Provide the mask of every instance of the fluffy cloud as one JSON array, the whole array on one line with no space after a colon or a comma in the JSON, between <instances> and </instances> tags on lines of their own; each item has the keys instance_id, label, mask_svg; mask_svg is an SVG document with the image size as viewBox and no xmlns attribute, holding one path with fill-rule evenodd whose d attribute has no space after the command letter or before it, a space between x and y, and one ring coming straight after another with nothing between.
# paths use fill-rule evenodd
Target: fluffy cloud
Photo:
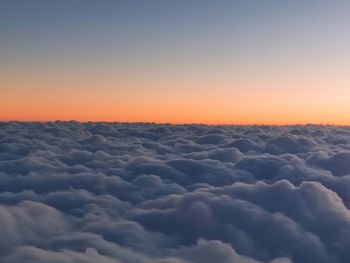
<instances>
[{"instance_id":1,"label":"fluffy cloud","mask_svg":"<svg viewBox=\"0 0 350 263\"><path fill-rule=\"evenodd\" d=\"M28 123L10 122L0 124L0 261L7 263L27 262L132 263L207 263L215 261L222 263L269 263L350 262L350 231L350 129L346 127L326 126L229 126L133 124L123 123L84 123L72 122Z\"/></svg>"}]
</instances>

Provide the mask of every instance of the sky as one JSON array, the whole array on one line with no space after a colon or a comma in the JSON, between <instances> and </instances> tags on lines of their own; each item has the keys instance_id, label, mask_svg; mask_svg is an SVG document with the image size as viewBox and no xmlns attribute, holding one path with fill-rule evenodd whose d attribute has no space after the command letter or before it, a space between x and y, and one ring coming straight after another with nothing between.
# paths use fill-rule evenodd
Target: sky
<instances>
[{"instance_id":1,"label":"sky","mask_svg":"<svg viewBox=\"0 0 350 263\"><path fill-rule=\"evenodd\" d=\"M73 1L31 0L0 0L0 120L41 121L55 120L153 122L225 124L288 124L321 123L350 125L350 29L350 1L296 0L219 0L215 1L203 0L138 0L77 0Z\"/></svg>"}]
</instances>

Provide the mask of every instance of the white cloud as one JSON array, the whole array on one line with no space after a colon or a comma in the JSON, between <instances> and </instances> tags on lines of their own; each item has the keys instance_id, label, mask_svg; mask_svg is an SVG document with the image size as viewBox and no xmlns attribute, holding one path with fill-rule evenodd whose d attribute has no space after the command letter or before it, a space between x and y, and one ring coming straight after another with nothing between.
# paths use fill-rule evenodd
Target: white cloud
<instances>
[{"instance_id":1,"label":"white cloud","mask_svg":"<svg viewBox=\"0 0 350 263\"><path fill-rule=\"evenodd\" d=\"M349 262L350 230L350 172L349 163L350 141L350 128L330 126L225 126L100 123L57 122L53 123L1 123L0 135L0 262L41 262L182 263L230 262L245 263L263 262L270 263Z\"/></svg>"}]
</instances>

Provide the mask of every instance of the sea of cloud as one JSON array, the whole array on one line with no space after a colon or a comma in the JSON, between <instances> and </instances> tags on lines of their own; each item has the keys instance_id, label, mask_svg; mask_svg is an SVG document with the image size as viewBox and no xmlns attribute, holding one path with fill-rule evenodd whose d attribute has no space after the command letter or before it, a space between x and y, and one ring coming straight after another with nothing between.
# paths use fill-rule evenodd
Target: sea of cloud
<instances>
[{"instance_id":1,"label":"sea of cloud","mask_svg":"<svg viewBox=\"0 0 350 263\"><path fill-rule=\"evenodd\" d=\"M331 126L223 126L150 124L54 122L48 123L28 123L10 122L0 124L0 263L188 263L292 263L342 263L350 261L350 128Z\"/></svg>"}]
</instances>

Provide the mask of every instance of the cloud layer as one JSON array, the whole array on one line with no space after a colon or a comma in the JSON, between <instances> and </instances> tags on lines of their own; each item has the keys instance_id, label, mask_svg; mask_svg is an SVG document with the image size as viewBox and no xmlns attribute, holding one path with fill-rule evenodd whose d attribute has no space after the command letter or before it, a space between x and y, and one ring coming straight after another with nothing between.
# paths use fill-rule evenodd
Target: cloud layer
<instances>
[{"instance_id":1,"label":"cloud layer","mask_svg":"<svg viewBox=\"0 0 350 263\"><path fill-rule=\"evenodd\" d=\"M0 261L6 263L30 262L125 263L260 263L323 263L350 262L350 128L331 126L226 126L137 124L117 123L80 123L74 122L28 123L0 123Z\"/></svg>"}]
</instances>

